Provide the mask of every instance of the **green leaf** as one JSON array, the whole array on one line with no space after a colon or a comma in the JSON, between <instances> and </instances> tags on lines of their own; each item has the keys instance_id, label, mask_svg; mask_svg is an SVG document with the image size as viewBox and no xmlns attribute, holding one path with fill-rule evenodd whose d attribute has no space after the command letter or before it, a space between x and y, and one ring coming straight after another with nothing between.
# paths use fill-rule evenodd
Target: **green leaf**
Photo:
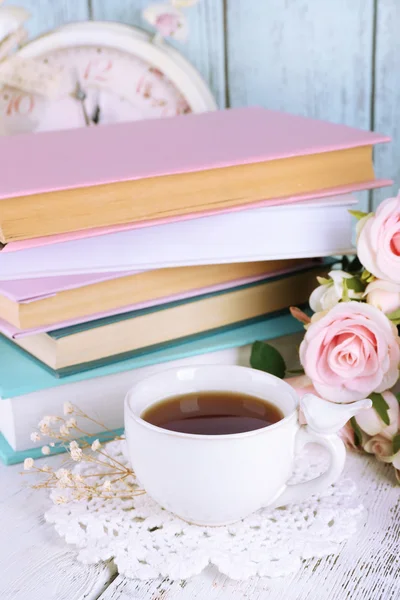
<instances>
[{"instance_id":1,"label":"green leaf","mask_svg":"<svg viewBox=\"0 0 400 600\"><path fill-rule=\"evenodd\" d=\"M365 288L365 287L358 277L354 277L346 279L345 278L346 284L348 289L357 292L355 293L363 292Z\"/></svg>"},{"instance_id":2,"label":"green leaf","mask_svg":"<svg viewBox=\"0 0 400 600\"><path fill-rule=\"evenodd\" d=\"M295 375L304 375L305 373L304 369L303 368L299 368L297 369L290 369L286 371L286 374Z\"/></svg>"},{"instance_id":3,"label":"green leaf","mask_svg":"<svg viewBox=\"0 0 400 600\"><path fill-rule=\"evenodd\" d=\"M332 280L329 278L328 278L317 276L316 278L319 284L322 285L333 285L333 280Z\"/></svg>"},{"instance_id":4,"label":"green leaf","mask_svg":"<svg viewBox=\"0 0 400 600\"><path fill-rule=\"evenodd\" d=\"M394 394L397 399L397 400L400 406L400 393L396 393L398 394Z\"/></svg>"},{"instance_id":5,"label":"green leaf","mask_svg":"<svg viewBox=\"0 0 400 600\"><path fill-rule=\"evenodd\" d=\"M342 302L348 302L350 299L348 291L347 280L348 279L343 279L342 282L343 287L342 298Z\"/></svg>"},{"instance_id":6,"label":"green leaf","mask_svg":"<svg viewBox=\"0 0 400 600\"><path fill-rule=\"evenodd\" d=\"M368 216L369 213L357 210L349 210L348 212L353 216L359 220L360 220L365 217Z\"/></svg>"},{"instance_id":7,"label":"green leaf","mask_svg":"<svg viewBox=\"0 0 400 600\"><path fill-rule=\"evenodd\" d=\"M361 275L361 280L366 281L371 277L371 273L369 271L365 270L364 270Z\"/></svg>"},{"instance_id":8,"label":"green leaf","mask_svg":"<svg viewBox=\"0 0 400 600\"><path fill-rule=\"evenodd\" d=\"M393 311L393 312L386 315L391 321L396 321L400 319L400 309L395 310L397 311Z\"/></svg>"},{"instance_id":9,"label":"green leaf","mask_svg":"<svg viewBox=\"0 0 400 600\"><path fill-rule=\"evenodd\" d=\"M272 346L264 342L256 341L252 347L250 361L251 367L271 374L283 379L286 371L286 365L284 360L280 353Z\"/></svg>"},{"instance_id":10,"label":"green leaf","mask_svg":"<svg viewBox=\"0 0 400 600\"><path fill-rule=\"evenodd\" d=\"M361 446L362 444L362 439L363 437L361 429L358 424L354 416L350 420L351 425L354 431L355 436L355 445L357 446Z\"/></svg>"},{"instance_id":11,"label":"green leaf","mask_svg":"<svg viewBox=\"0 0 400 600\"><path fill-rule=\"evenodd\" d=\"M373 393L368 396L372 400L373 407L379 416L386 425L390 425L390 419L388 414L389 406L385 399L383 398L382 394L377 393Z\"/></svg>"},{"instance_id":12,"label":"green leaf","mask_svg":"<svg viewBox=\"0 0 400 600\"><path fill-rule=\"evenodd\" d=\"M400 449L400 433L399 433L395 435L393 439L393 454L396 454Z\"/></svg>"}]
</instances>

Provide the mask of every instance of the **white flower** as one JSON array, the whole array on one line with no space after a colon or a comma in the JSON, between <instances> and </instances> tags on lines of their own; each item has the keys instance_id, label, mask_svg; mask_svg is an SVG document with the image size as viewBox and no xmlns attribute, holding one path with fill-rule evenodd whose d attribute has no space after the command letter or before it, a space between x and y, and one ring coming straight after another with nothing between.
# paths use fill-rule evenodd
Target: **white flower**
<instances>
[{"instance_id":1,"label":"white flower","mask_svg":"<svg viewBox=\"0 0 400 600\"><path fill-rule=\"evenodd\" d=\"M83 454L82 449L78 448L74 448L70 451L71 459L77 462L81 461L82 459Z\"/></svg>"},{"instance_id":2,"label":"white flower","mask_svg":"<svg viewBox=\"0 0 400 600\"><path fill-rule=\"evenodd\" d=\"M77 424L77 422L75 418L71 418L66 421L66 427L71 428L76 428Z\"/></svg>"},{"instance_id":3,"label":"white flower","mask_svg":"<svg viewBox=\"0 0 400 600\"><path fill-rule=\"evenodd\" d=\"M344 287L343 280L355 279L353 275L340 270L332 270L328 275L330 279L328 282L324 282L313 291L310 297L309 302L311 309L315 312L319 312L329 310L335 306L343 297ZM357 300L362 298L362 292L358 292L348 287L348 295L349 299Z\"/></svg>"},{"instance_id":4,"label":"white flower","mask_svg":"<svg viewBox=\"0 0 400 600\"><path fill-rule=\"evenodd\" d=\"M74 449L79 448L79 446L78 442L74 441L71 441L69 444L69 446L70 450Z\"/></svg>"},{"instance_id":5,"label":"white flower","mask_svg":"<svg viewBox=\"0 0 400 600\"><path fill-rule=\"evenodd\" d=\"M31 458L26 458L24 461L24 470L29 470L33 468L34 464L34 460Z\"/></svg>"},{"instance_id":6,"label":"white flower","mask_svg":"<svg viewBox=\"0 0 400 600\"><path fill-rule=\"evenodd\" d=\"M382 393L383 400L387 405L387 417L389 421L389 425L385 423L378 414L374 407L361 411L354 417L361 430L370 436L384 438L391 441L398 431L400 419L400 407L396 396L390 391L388 390Z\"/></svg>"},{"instance_id":7,"label":"white flower","mask_svg":"<svg viewBox=\"0 0 400 600\"><path fill-rule=\"evenodd\" d=\"M103 484L103 490L106 491L111 491L111 481L109 480L105 480Z\"/></svg>"},{"instance_id":8,"label":"white flower","mask_svg":"<svg viewBox=\"0 0 400 600\"><path fill-rule=\"evenodd\" d=\"M386 314L394 312L400 308L400 284L378 279L377 279L368 284L364 294L365 295L368 303L378 308Z\"/></svg>"},{"instance_id":9,"label":"white flower","mask_svg":"<svg viewBox=\"0 0 400 600\"><path fill-rule=\"evenodd\" d=\"M46 445L42 447L41 451L43 455L49 455L51 451L49 446L47 445Z\"/></svg>"},{"instance_id":10,"label":"white flower","mask_svg":"<svg viewBox=\"0 0 400 600\"><path fill-rule=\"evenodd\" d=\"M97 438L92 444L91 449L94 451L96 451L100 449L101 445L100 441Z\"/></svg>"},{"instance_id":11,"label":"white flower","mask_svg":"<svg viewBox=\"0 0 400 600\"><path fill-rule=\"evenodd\" d=\"M49 424L50 423L46 422L43 418L43 420L39 422L38 426L41 434L46 435L48 435L50 431Z\"/></svg>"},{"instance_id":12,"label":"white flower","mask_svg":"<svg viewBox=\"0 0 400 600\"><path fill-rule=\"evenodd\" d=\"M73 414L74 412L74 407L71 402L65 402L63 406L63 409L64 415Z\"/></svg>"},{"instance_id":13,"label":"white flower","mask_svg":"<svg viewBox=\"0 0 400 600\"><path fill-rule=\"evenodd\" d=\"M57 479L65 481L67 483L70 481L71 473L72 472L67 469L63 468L59 468L56 472L55 470L55 475Z\"/></svg>"},{"instance_id":14,"label":"white flower","mask_svg":"<svg viewBox=\"0 0 400 600\"><path fill-rule=\"evenodd\" d=\"M62 436L68 436L69 434L69 429L66 424L62 424L64 425L61 425L59 431Z\"/></svg>"},{"instance_id":15,"label":"white flower","mask_svg":"<svg viewBox=\"0 0 400 600\"><path fill-rule=\"evenodd\" d=\"M40 436L37 432L33 432L32 434L31 432L30 438L32 442L37 442L41 440Z\"/></svg>"},{"instance_id":16,"label":"white flower","mask_svg":"<svg viewBox=\"0 0 400 600\"><path fill-rule=\"evenodd\" d=\"M54 496L53 502L58 505L62 505L67 503L68 501L66 497L62 495L60 495L55 497Z\"/></svg>"}]
</instances>

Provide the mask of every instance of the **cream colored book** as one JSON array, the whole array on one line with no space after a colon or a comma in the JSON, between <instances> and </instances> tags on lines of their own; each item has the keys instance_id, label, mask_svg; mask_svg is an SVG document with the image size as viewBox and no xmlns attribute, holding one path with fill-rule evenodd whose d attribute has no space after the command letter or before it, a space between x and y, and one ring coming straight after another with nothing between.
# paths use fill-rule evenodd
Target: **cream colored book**
<instances>
[{"instance_id":1,"label":"cream colored book","mask_svg":"<svg viewBox=\"0 0 400 600\"><path fill-rule=\"evenodd\" d=\"M0 281L0 317L18 329L30 329L72 320L84 320L90 317L99 318L111 313L128 312L134 305L144 303L162 303L175 296L193 296L223 286L229 287L285 271L299 269L310 263L310 259L293 259L216 265L207 265L149 270L127 275L113 273L109 274L52 277L14 281ZM63 323L56 328L64 327Z\"/></svg>"},{"instance_id":2,"label":"cream colored book","mask_svg":"<svg viewBox=\"0 0 400 600\"><path fill-rule=\"evenodd\" d=\"M32 335L14 340L17 344L53 370L63 374L97 366L107 362L128 357L133 353L187 339L197 335L261 317L284 309L292 305L304 305L315 286L316 276L327 272L327 266L320 266L304 272L263 281L154 308L141 310L116 317L112 317L47 333Z\"/></svg>"}]
</instances>

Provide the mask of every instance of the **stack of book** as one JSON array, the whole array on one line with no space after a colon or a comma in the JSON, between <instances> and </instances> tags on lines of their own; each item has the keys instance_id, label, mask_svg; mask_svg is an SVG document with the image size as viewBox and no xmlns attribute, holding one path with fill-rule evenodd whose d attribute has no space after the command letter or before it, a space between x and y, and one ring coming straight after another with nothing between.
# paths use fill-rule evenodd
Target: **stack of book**
<instances>
[{"instance_id":1,"label":"stack of book","mask_svg":"<svg viewBox=\"0 0 400 600\"><path fill-rule=\"evenodd\" d=\"M123 400L127 391L137 379L174 364L247 362L251 343L299 331L301 327L289 314L290 305L305 305L319 275L329 269L323 257L351 252L352 226L348 210L356 201L350 192L391 184L375 178L372 161L372 146L389 138L372 133L257 108L246 108L166 119L0 139L0 221L0 430L0 459L9 464L40 453L40 441L34 450L30 435L45 414L62 414L63 403L68 400L113 431L123 428ZM101 427L93 424L90 433L101 435Z\"/></svg>"}]
</instances>

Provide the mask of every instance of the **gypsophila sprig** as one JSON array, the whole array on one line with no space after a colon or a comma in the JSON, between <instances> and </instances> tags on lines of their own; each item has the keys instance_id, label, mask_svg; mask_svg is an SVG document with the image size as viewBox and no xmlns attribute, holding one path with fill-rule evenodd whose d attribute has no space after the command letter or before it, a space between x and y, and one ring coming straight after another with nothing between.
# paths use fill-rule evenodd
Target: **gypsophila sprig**
<instances>
[{"instance_id":1,"label":"gypsophila sprig","mask_svg":"<svg viewBox=\"0 0 400 600\"><path fill-rule=\"evenodd\" d=\"M145 493L137 486L133 471L107 449L112 447L112 442L121 439L111 435L109 444L102 445L98 438L91 443L84 438L92 435L85 428L85 422L95 425L98 429L112 433L103 424L92 418L70 402L66 402L63 408L64 416L46 415L38 424L38 432L31 433L31 441L40 442L45 436L54 440L43 446L41 450L43 455L49 455L53 449L62 447L66 452L66 457L63 462L63 466L54 469L48 465L38 466L31 457L24 460L24 474L35 474L42 479L30 486L34 489L43 489L60 490L60 494L53 492L52 496L54 504L63 504L73 501L89 500L95 497L105 500L117 498L125 498ZM91 463L93 467L93 473L85 471L83 475L78 472L82 463Z\"/></svg>"}]
</instances>

